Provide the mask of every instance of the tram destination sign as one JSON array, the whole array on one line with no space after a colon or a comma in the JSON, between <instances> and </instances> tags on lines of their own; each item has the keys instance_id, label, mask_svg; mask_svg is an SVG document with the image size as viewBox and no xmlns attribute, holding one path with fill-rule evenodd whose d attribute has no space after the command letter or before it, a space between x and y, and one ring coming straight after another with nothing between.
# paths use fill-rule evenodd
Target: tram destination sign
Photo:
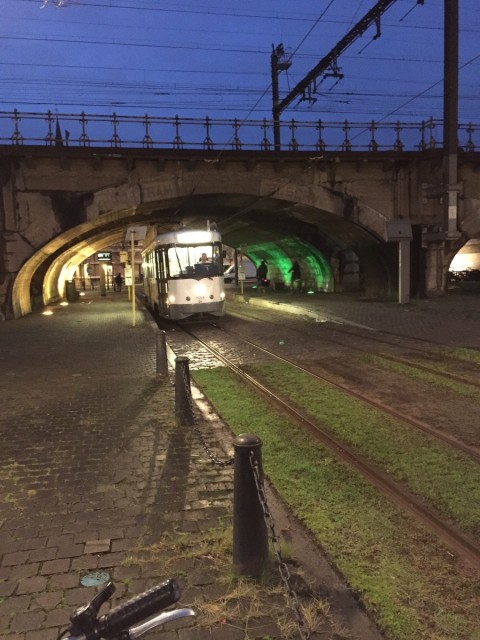
<instances>
[{"instance_id":1,"label":"tram destination sign","mask_svg":"<svg viewBox=\"0 0 480 640\"><path fill-rule=\"evenodd\" d=\"M111 262L112 260L112 252L106 251L102 252L98 252L97 255L97 260L100 262Z\"/></svg>"}]
</instances>

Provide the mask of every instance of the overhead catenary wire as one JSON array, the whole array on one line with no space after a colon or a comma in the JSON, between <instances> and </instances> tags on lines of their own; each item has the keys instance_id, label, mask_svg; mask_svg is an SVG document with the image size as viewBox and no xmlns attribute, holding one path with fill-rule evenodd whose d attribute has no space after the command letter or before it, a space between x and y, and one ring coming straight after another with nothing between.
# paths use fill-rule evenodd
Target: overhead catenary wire
<instances>
[{"instance_id":1,"label":"overhead catenary wire","mask_svg":"<svg viewBox=\"0 0 480 640\"><path fill-rule=\"evenodd\" d=\"M31 65L16 66L22 59L17 56L11 58L10 67L2 59L2 104L11 104L14 95L33 104L41 89L46 105L61 104L63 96L74 102L69 76L77 83L79 106L100 103L113 106L128 102L141 108L150 105L154 108L164 108L192 112L196 107L234 115L237 108L241 117L248 113L249 97L252 113L261 116L269 112L268 63L269 46L260 47L246 37L255 32L251 26L258 16L265 29L265 17L278 22L292 18L297 30L302 24L306 26L296 40L304 42L318 20L318 16L309 11L274 5L273 11L266 11L258 2L251 10L245 5L230 8L217 0L207 0L202 7L184 4L167 6L162 2L139 2L68 0L68 7L57 11L52 8L36 14L42 16L41 25L34 35L23 33L24 40L9 41L8 50L19 51L15 42L35 51L35 41L47 54L63 44L74 54L65 58L65 74L61 66L40 66L46 73L37 71L36 60L53 62L50 56L36 56ZM393 50L390 56L386 46L381 49L384 55L362 55L363 60L375 72L367 75L368 66L362 66L363 74L356 69L348 85L343 82L329 93L320 92L321 100L314 108L297 107L292 115L307 113L314 114L338 113L364 119L369 113L376 118L379 113L387 114L399 107L398 115L428 117L431 113L425 113L426 105L438 98L437 113L440 108L441 97L421 88L429 72L429 65L437 65L437 72L441 73L441 56L436 57L428 53L430 60L424 59L417 52L421 44L420 32L435 34L439 42L441 35L441 24L433 12L433 17L422 24L397 23L393 20L385 20L381 23L392 28L390 36L395 33L408 33L410 38L416 33L415 45L410 47L405 60L401 60ZM230 29L224 24L226 32L245 32L245 41L239 46L232 41L218 39L213 46L202 41L200 28L189 42L182 43L177 37L172 46L162 38L158 43L148 36L153 28L150 21L143 32L147 37L138 45L141 26L147 11L153 11L159 15L201 16L207 11L208 15L236 16L248 16L246 28ZM109 22L114 26L115 38L106 38L101 29L91 37L72 39L70 30L77 27L68 24L75 10L75 21L80 24L90 16L89 10L93 8L108 10ZM411 86L396 84L397 91L390 90L391 83L385 74L377 79L378 69L397 68L401 65L415 65ZM330 0L324 0L320 13L328 6L332 6L332 15L326 13L321 22L332 26L352 23L362 4L357 2L341 19ZM104 41L105 52L96 56L97 65L87 65L83 57L88 42L93 40ZM161 67L162 51L193 52L182 60L186 66ZM462 85L460 93L464 114L477 99L477 92L472 92L473 81ZM310 41L309 51L297 50L295 60L303 66L318 55L317 43ZM462 26L463 33L479 34L478 20L472 19ZM226 62L224 67L205 64L206 56L217 54ZM128 31L121 31L120 17L124 15L123 9L138 17L128 21ZM41 38L36 40L45 28L46 14L52 17L48 40ZM38 7L41 0L15 0L15 5ZM50 40L61 25L67 29L58 42ZM143 49L152 61L151 68L142 67ZM480 11L472 4L468 8L469 17L480 17ZM143 74L145 81L132 82L131 73ZM20 22L15 30L8 27L6 37L17 36ZM398 0L403 10L415 0ZM345 63L353 65L354 51L351 57L344 56ZM174 30L164 32L182 34L177 22ZM298 68L291 76L301 77L302 69ZM360 84L363 88L369 84L370 91L357 91ZM13 4L13 0L6 0L6 8ZM113 64L114 56L119 61L118 68ZM339 37L329 29L329 37ZM3 8L3 15L14 13ZM69 62L79 58L78 66ZM187 77L192 74L190 82L181 80ZM403 111L399 105L408 102ZM212 82L207 82L207 74L211 76ZM18 80L11 79L11 75L17 75ZM175 94L179 98L175 106ZM36 77L41 81L35 84Z\"/></svg>"}]
</instances>

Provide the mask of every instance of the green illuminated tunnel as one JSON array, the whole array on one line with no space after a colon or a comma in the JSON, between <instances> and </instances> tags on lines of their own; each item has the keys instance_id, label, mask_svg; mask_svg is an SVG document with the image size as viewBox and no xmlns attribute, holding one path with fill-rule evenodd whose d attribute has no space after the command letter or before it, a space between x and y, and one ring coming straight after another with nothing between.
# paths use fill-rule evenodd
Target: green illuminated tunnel
<instances>
[{"instance_id":1,"label":"green illuminated tunnel","mask_svg":"<svg viewBox=\"0 0 480 640\"><path fill-rule=\"evenodd\" d=\"M268 279L277 285L289 286L291 281L290 269L294 260L298 261L301 269L303 288L314 291L328 291L332 289L332 271L328 262L319 250L303 240L291 237L275 242L266 242L248 246L247 255L257 266L263 259L268 265Z\"/></svg>"}]
</instances>

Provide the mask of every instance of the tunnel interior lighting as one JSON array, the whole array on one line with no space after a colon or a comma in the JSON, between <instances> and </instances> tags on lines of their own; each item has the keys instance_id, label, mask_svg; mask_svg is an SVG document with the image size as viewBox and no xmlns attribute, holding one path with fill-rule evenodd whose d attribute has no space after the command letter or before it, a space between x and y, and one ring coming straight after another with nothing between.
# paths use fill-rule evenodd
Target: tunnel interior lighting
<instances>
[{"instance_id":1,"label":"tunnel interior lighting","mask_svg":"<svg viewBox=\"0 0 480 640\"><path fill-rule=\"evenodd\" d=\"M272 243L271 242L253 245L248 247L247 256L257 265L264 259L268 267L268 279L277 283L283 283L289 287L291 283L291 275L289 271L295 259L299 262L301 269L304 286L315 291L327 291L330 287L332 276L331 268L328 261L319 250L308 243L298 238L290 238L283 241Z\"/></svg>"}]
</instances>

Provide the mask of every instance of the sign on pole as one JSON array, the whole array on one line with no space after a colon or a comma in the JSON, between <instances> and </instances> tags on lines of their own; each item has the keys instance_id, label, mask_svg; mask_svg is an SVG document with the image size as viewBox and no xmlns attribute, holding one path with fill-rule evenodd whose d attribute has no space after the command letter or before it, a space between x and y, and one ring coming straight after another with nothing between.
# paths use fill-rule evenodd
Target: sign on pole
<instances>
[{"instance_id":1,"label":"sign on pole","mask_svg":"<svg viewBox=\"0 0 480 640\"><path fill-rule=\"evenodd\" d=\"M131 265L126 265L124 270L125 280L125 285L128 286L132 286L132 269Z\"/></svg>"}]
</instances>

